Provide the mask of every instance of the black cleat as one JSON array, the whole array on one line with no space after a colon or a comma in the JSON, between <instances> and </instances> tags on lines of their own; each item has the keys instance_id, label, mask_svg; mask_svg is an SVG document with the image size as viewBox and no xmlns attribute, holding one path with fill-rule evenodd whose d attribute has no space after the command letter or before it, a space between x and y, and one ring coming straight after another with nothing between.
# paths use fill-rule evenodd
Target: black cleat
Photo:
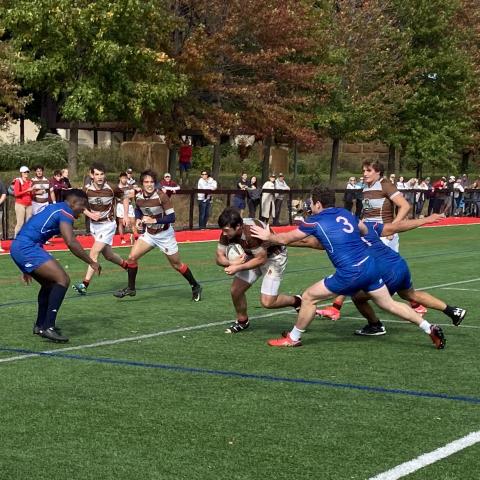
<instances>
[{"instance_id":1,"label":"black cleat","mask_svg":"<svg viewBox=\"0 0 480 480\"><path fill-rule=\"evenodd\" d=\"M364 336L379 336L384 335L386 334L386 330L382 323L378 322L377 324L368 324L366 325L361 329L354 331L355 335Z\"/></svg>"},{"instance_id":2,"label":"black cleat","mask_svg":"<svg viewBox=\"0 0 480 480\"><path fill-rule=\"evenodd\" d=\"M245 322L241 323L237 321L235 322L229 327L225 330L225 333L234 334L241 332L247 329L250 325L248 320Z\"/></svg>"},{"instance_id":3,"label":"black cleat","mask_svg":"<svg viewBox=\"0 0 480 480\"><path fill-rule=\"evenodd\" d=\"M33 330L33 334L36 335L41 335L42 329L38 326L35 324L34 323ZM62 334L60 327L54 326L55 327L51 327L60 335Z\"/></svg>"},{"instance_id":4,"label":"black cleat","mask_svg":"<svg viewBox=\"0 0 480 480\"><path fill-rule=\"evenodd\" d=\"M57 329L54 328L56 327L51 327L45 330L40 330L39 333L40 336L49 340L53 342L60 343L67 343L69 340L69 338L58 333Z\"/></svg>"},{"instance_id":5,"label":"black cleat","mask_svg":"<svg viewBox=\"0 0 480 480\"><path fill-rule=\"evenodd\" d=\"M128 287L121 289L113 293L113 297L114 296L118 298L123 298L126 296L136 296L136 290L133 290Z\"/></svg>"},{"instance_id":6,"label":"black cleat","mask_svg":"<svg viewBox=\"0 0 480 480\"><path fill-rule=\"evenodd\" d=\"M201 301L202 295L202 286L199 284L196 285L192 287L192 300L195 302L197 302Z\"/></svg>"},{"instance_id":7,"label":"black cleat","mask_svg":"<svg viewBox=\"0 0 480 480\"><path fill-rule=\"evenodd\" d=\"M450 317L454 326L459 326L462 322L467 313L467 310L462 308L456 307L451 307L453 308L453 312L451 316Z\"/></svg>"}]
</instances>

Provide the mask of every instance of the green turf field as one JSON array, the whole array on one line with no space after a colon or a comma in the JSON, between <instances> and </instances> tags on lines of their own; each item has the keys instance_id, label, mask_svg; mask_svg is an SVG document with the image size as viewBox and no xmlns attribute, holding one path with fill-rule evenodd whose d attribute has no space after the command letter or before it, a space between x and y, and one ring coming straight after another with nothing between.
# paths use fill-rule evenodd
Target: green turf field
<instances>
[{"instance_id":1,"label":"green turf field","mask_svg":"<svg viewBox=\"0 0 480 480\"><path fill-rule=\"evenodd\" d=\"M478 299L480 295L480 225L424 229L401 235L401 252L408 259L416 288L424 288L451 304L470 309L462 326L456 329L442 312L428 312L426 319L443 326L448 341L445 351L435 350L429 337L414 326L381 314L388 332L384 337L365 338L353 336L353 330L364 325L351 304L344 304L342 319L335 323L318 318L304 337L304 347L284 350L267 347L266 340L292 325L295 318L290 310L268 311L259 307L259 285L254 286L248 295L252 329L234 336L222 333L234 315L229 296L230 280L214 262L215 242L180 245L181 255L204 285L204 300L198 304L191 302L189 284L169 267L160 253L153 252L140 261L137 297L117 300L110 293L126 284L126 273L105 262L102 276L95 279L86 298L69 293L56 322L71 339L68 345L54 345L30 334L36 310L37 286L23 287L13 263L7 255L0 258L0 311L3 325L0 356L2 429L0 479L10 479L367 479L480 429L480 383ZM324 253L292 248L282 291L295 293L333 271ZM412 479L480 479L480 442L408 476ZM75 282L82 279L84 266L69 253L56 254ZM59 350L54 356L27 356L36 351Z\"/></svg>"}]
</instances>

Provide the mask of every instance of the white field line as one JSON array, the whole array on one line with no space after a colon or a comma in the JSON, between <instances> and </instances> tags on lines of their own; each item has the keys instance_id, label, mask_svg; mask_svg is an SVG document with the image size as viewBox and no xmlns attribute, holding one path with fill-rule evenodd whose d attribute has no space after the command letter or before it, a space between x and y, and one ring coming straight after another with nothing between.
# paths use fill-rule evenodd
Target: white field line
<instances>
[{"instance_id":1,"label":"white field line","mask_svg":"<svg viewBox=\"0 0 480 480\"><path fill-rule=\"evenodd\" d=\"M39 353L26 354L3 358L0 359L0 363L6 363L40 356L43 353L67 352L89 348L94 348L102 346L106 346L135 341L162 336L170 334L202 329L231 323L236 320L226 320L226 321L203 324L189 327L184 327L136 336L102 341L89 344L85 344L76 346L44 351ZM473 279L421 288L417 290L422 290L466 283L480 281L480 278ZM288 311L283 310L261 315L250 318L255 319L265 318L278 315L293 313L293 311ZM331 305L327 303L317 306L320 307ZM351 300L345 302L351 302Z\"/></svg>"},{"instance_id":2,"label":"white field line","mask_svg":"<svg viewBox=\"0 0 480 480\"><path fill-rule=\"evenodd\" d=\"M441 289L445 290L449 290L466 291L471 291L480 292L480 289L468 289L464 288L448 287L444 287Z\"/></svg>"},{"instance_id":3,"label":"white field line","mask_svg":"<svg viewBox=\"0 0 480 480\"><path fill-rule=\"evenodd\" d=\"M369 479L370 480L396 480L406 476L424 467L432 464L440 460L448 457L464 449L474 445L480 442L480 430L469 434L431 452L422 455L412 460L399 465L394 468Z\"/></svg>"}]
</instances>

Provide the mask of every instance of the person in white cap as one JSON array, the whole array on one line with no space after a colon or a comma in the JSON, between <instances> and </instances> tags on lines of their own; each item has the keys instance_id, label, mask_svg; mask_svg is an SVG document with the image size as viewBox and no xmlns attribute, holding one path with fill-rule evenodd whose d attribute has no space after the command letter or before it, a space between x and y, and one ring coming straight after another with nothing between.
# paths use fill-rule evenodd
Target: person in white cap
<instances>
[{"instance_id":1,"label":"person in white cap","mask_svg":"<svg viewBox=\"0 0 480 480\"><path fill-rule=\"evenodd\" d=\"M21 176L14 180L13 188L15 200L15 205L16 223L14 231L14 235L15 237L25 223L29 220L32 215L32 182L29 177L30 169L26 166L22 166L19 170Z\"/></svg>"}]
</instances>

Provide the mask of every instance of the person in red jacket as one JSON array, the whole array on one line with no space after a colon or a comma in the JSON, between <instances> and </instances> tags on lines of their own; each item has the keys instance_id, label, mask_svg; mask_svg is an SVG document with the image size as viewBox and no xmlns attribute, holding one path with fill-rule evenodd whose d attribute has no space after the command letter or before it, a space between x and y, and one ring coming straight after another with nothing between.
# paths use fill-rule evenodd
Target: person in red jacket
<instances>
[{"instance_id":1,"label":"person in red jacket","mask_svg":"<svg viewBox=\"0 0 480 480\"><path fill-rule=\"evenodd\" d=\"M22 166L19 171L20 173L20 177L15 179L13 187L14 189L15 205L16 223L14 233L15 237L23 225L29 220L32 215L32 182L29 177L30 170L27 166Z\"/></svg>"}]
</instances>

